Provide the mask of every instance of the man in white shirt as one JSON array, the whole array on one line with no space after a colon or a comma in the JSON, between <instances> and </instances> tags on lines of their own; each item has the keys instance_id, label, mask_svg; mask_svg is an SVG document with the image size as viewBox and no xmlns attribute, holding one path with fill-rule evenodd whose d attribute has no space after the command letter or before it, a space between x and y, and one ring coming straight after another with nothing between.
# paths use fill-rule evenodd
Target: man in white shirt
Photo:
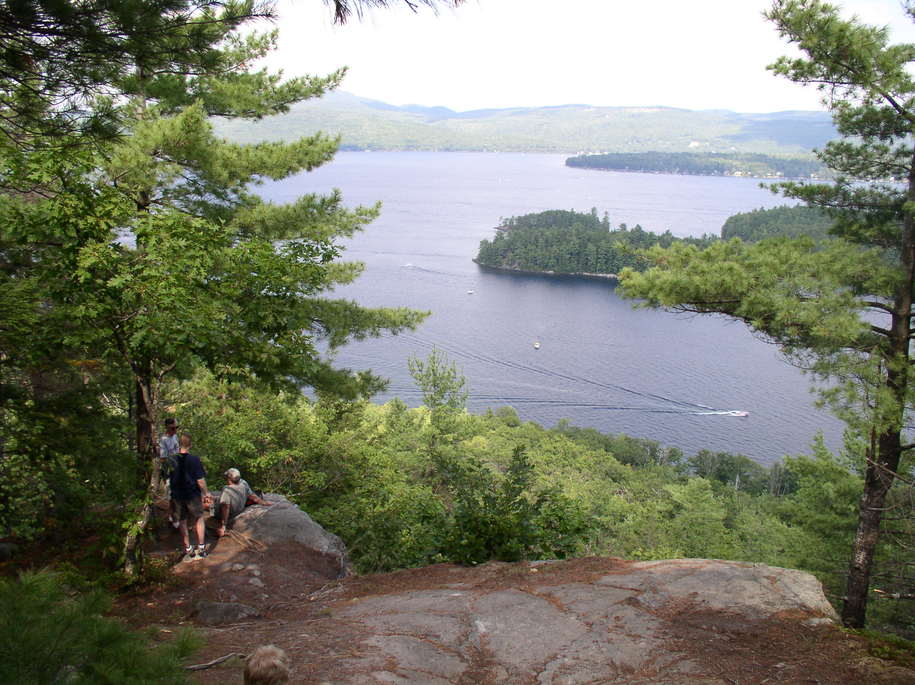
<instances>
[{"instance_id":1,"label":"man in white shirt","mask_svg":"<svg viewBox=\"0 0 915 685\"><path fill-rule=\"evenodd\" d=\"M178 528L179 523L171 506L171 496L169 484L169 476L175 465L179 448L179 438L177 434L178 425L175 418L170 417L165 419L165 433L159 438L159 461L161 476L162 488L170 503L168 518L173 527Z\"/></svg>"},{"instance_id":2,"label":"man in white shirt","mask_svg":"<svg viewBox=\"0 0 915 685\"><path fill-rule=\"evenodd\" d=\"M159 451L160 465L166 477L175 463L175 456L179 451L179 440L177 434L178 425L176 419L171 417L165 419L165 433L160 437L159 444Z\"/></svg>"}]
</instances>

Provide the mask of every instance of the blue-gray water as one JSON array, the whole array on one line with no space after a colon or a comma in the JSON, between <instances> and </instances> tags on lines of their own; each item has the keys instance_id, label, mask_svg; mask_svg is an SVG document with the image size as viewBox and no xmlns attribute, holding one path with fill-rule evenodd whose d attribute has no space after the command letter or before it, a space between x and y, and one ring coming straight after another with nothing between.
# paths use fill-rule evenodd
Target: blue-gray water
<instances>
[{"instance_id":1,"label":"blue-gray water","mask_svg":"<svg viewBox=\"0 0 915 685\"><path fill-rule=\"evenodd\" d=\"M398 396L414 407L421 401L406 367L409 355L425 357L434 346L447 354L464 371L470 392L468 407L473 413L505 405L513 406L523 419L551 426L563 417L578 425L654 439L692 453L702 448L739 452L766 464L783 455L805 451L819 429L833 448L840 443L841 424L827 413L814 408L807 377L779 359L776 347L756 339L745 326L722 318L687 316L634 308L607 283L490 273L472 263L481 239L491 238L500 218L551 209L608 212L613 226L624 222L658 232L669 229L676 235L717 234L726 218L734 213L785 203L752 179L599 172L564 167L564 156L489 153L348 153L314 172L264 186L261 194L274 201L288 201L301 194L340 188L348 205L383 202L382 216L348 243L345 258L366 263L364 276L336 293L369 306L405 306L434 312L415 333L352 344L338 353L338 365L371 369L391 379L390 391L376 400ZM748 410L747 418L702 412Z\"/></svg>"}]
</instances>

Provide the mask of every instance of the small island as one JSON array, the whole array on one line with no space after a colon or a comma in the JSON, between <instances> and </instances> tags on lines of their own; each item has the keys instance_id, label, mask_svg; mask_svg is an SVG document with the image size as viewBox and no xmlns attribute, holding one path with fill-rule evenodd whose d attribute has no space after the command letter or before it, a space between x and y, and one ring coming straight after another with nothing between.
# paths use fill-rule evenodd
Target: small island
<instances>
[{"instance_id":1,"label":"small island","mask_svg":"<svg viewBox=\"0 0 915 685\"><path fill-rule=\"evenodd\" d=\"M571 210L551 210L501 220L494 239L481 241L478 254L474 261L482 266L511 272L607 279L614 279L625 266L641 271L648 266L637 252L656 244L667 247L676 241L683 241L703 247L716 240L716 236L704 236L700 238L677 238L668 231L659 234L644 230L638 225L630 229L624 224L613 230L608 216L599 217L596 209L592 209L588 214Z\"/></svg>"}]
</instances>

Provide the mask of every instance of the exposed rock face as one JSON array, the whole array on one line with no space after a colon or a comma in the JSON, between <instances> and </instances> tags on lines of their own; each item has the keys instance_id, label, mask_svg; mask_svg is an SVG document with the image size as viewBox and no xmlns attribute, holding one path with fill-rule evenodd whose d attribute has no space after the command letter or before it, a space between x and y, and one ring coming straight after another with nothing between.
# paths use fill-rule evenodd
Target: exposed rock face
<instances>
[{"instance_id":1,"label":"exposed rock face","mask_svg":"<svg viewBox=\"0 0 915 685\"><path fill-rule=\"evenodd\" d=\"M335 609L336 616L363 624L371 634L347 661L347 669L352 675L336 683L408 683L441 684L461 682L561 684L623 682L707 682L708 665L676 645L685 635L677 620L685 611L707 623L705 639L715 639L723 624L736 622L749 629L755 621L788 616L798 619L837 619L817 580L805 573L762 565L692 559L628 564L588 582L538 583L538 573L548 570L548 564L531 565L517 587L470 588L459 585L437 589L371 596Z\"/></svg>"},{"instance_id":2,"label":"exposed rock face","mask_svg":"<svg viewBox=\"0 0 915 685\"><path fill-rule=\"evenodd\" d=\"M344 542L337 536L328 532L297 506L281 495L267 494L263 498L275 503L271 506L249 506L235 520L231 530L252 540L257 544L267 547L297 545L303 548L302 562L312 571L320 572L330 579L340 578L350 573Z\"/></svg>"},{"instance_id":3,"label":"exposed rock face","mask_svg":"<svg viewBox=\"0 0 915 685\"><path fill-rule=\"evenodd\" d=\"M198 623L231 623L241 621L242 617L232 620L229 608L200 605L201 600L254 609L254 615L262 615L264 607L279 600L297 596L303 588L347 577L349 570L345 546L339 537L326 531L306 513L281 495L265 494L264 499L275 503L270 506L254 505L246 508L230 526L226 536L217 539L208 531L210 550L207 558L182 561L173 567L174 574L182 579L182 603L207 608L191 617ZM177 539L178 533L169 529L166 533Z\"/></svg>"},{"instance_id":4,"label":"exposed rock face","mask_svg":"<svg viewBox=\"0 0 915 685\"><path fill-rule=\"evenodd\" d=\"M150 602L140 599L136 609L166 616L183 615L197 623L220 626L206 629L207 645L200 662L233 652L247 654L258 645L275 644L288 652L294 682L327 685L607 685L720 685L776 683L860 683L890 685L915 683L915 670L874 660L863 640L835 628L836 616L815 578L805 573L757 564L694 559L646 562L594 557L561 561L508 564L493 562L474 568L444 564L377 575L351 576L335 580L312 570L311 556L331 555L335 538L303 544L295 521L311 521L286 502L266 510L256 506L245 512L245 538L225 537L205 560L178 564L174 569L186 582L170 594ZM195 683L218 685L226 682L227 674L214 669L195 674ZM266 516L289 522L291 530L280 537Z\"/></svg>"},{"instance_id":5,"label":"exposed rock face","mask_svg":"<svg viewBox=\"0 0 915 685\"><path fill-rule=\"evenodd\" d=\"M637 602L650 609L657 609L676 601L688 600L705 609L738 613L749 618L765 618L774 614L789 612L813 613L838 621L839 617L824 595L821 584L814 576L805 572L758 564L690 559L632 563L628 575L608 577L599 582L615 584L632 582L631 588L640 590Z\"/></svg>"}]
</instances>

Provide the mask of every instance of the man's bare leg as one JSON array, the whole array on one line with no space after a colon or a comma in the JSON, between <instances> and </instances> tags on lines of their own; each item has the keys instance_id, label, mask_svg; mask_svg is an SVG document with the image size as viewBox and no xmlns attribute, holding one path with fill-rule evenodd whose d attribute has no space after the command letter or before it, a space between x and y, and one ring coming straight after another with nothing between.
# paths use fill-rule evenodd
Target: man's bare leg
<instances>
[{"instance_id":1,"label":"man's bare leg","mask_svg":"<svg viewBox=\"0 0 915 685\"><path fill-rule=\"evenodd\" d=\"M189 546L190 548L189 535L188 525L186 519L182 519L179 523L179 530L181 534L183 544L186 551Z\"/></svg>"},{"instance_id":2,"label":"man's bare leg","mask_svg":"<svg viewBox=\"0 0 915 685\"><path fill-rule=\"evenodd\" d=\"M198 546L205 546L205 520L204 516L201 516L196 519L195 524L196 535L197 535Z\"/></svg>"}]
</instances>

